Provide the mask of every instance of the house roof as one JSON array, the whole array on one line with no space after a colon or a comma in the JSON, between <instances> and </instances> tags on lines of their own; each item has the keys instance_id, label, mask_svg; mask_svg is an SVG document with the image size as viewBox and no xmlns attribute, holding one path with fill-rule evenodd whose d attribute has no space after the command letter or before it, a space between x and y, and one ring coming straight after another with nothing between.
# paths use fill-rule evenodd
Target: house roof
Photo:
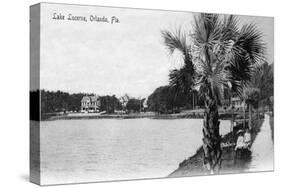
<instances>
[{"instance_id":1,"label":"house roof","mask_svg":"<svg viewBox=\"0 0 281 188\"><path fill-rule=\"evenodd\" d=\"M118 99L121 101L122 101L126 102L129 101L129 96L126 94Z\"/></svg>"},{"instance_id":2,"label":"house roof","mask_svg":"<svg viewBox=\"0 0 281 188\"><path fill-rule=\"evenodd\" d=\"M87 96L88 95L84 96L83 97L81 101L82 102L88 102L97 101L98 100L98 96L97 95Z\"/></svg>"},{"instance_id":3,"label":"house roof","mask_svg":"<svg viewBox=\"0 0 281 188\"><path fill-rule=\"evenodd\" d=\"M88 96L83 96L82 100L80 101L89 101L90 99L90 97Z\"/></svg>"},{"instance_id":4,"label":"house roof","mask_svg":"<svg viewBox=\"0 0 281 188\"><path fill-rule=\"evenodd\" d=\"M98 96L96 95L92 96L90 96L91 101L97 101L98 100Z\"/></svg>"}]
</instances>

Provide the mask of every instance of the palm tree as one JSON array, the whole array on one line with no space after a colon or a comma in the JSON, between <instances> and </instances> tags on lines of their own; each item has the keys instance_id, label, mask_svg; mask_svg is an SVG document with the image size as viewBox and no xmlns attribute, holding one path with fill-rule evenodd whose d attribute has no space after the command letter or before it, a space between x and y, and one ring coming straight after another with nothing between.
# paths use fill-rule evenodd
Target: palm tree
<instances>
[{"instance_id":1,"label":"palm tree","mask_svg":"<svg viewBox=\"0 0 281 188\"><path fill-rule=\"evenodd\" d=\"M264 104L270 96L273 96L273 64L270 65L266 62L259 67L257 69L253 75L252 77L251 84L252 86L256 88L260 91L259 95L263 111L264 113Z\"/></svg>"},{"instance_id":2,"label":"palm tree","mask_svg":"<svg viewBox=\"0 0 281 188\"><path fill-rule=\"evenodd\" d=\"M250 84L250 86L244 88L243 93L242 100L244 101L245 105L248 105L249 109L249 117L248 126L250 130L252 127L252 114L253 106L256 107L258 107L258 104L257 104L259 100L260 90L254 85ZM245 121L245 106L244 108L244 123Z\"/></svg>"},{"instance_id":3,"label":"palm tree","mask_svg":"<svg viewBox=\"0 0 281 188\"><path fill-rule=\"evenodd\" d=\"M271 87L273 84L273 76L272 67L267 64L269 63L265 62L264 63L257 67L255 71L254 71L250 82L246 88L244 88L243 96L242 100L248 105L249 109L249 126L251 129L252 113L252 109L253 107L257 109L257 117L259 120L259 101L269 97L272 95L273 91L270 91Z\"/></svg>"},{"instance_id":4,"label":"palm tree","mask_svg":"<svg viewBox=\"0 0 281 188\"><path fill-rule=\"evenodd\" d=\"M170 76L170 85L187 90L191 88L198 88L200 95L204 98L205 106L203 131L204 166L212 173L219 170L221 162L221 137L219 131L219 127L220 123L219 118L218 108L224 95L224 90L229 90L236 95L242 95L244 86L250 81L252 72L257 65L264 60L264 53L265 47L262 41L262 33L260 33L254 24L249 24L243 25L240 29L238 26L238 19L232 15L222 17L216 14L204 14L195 14L191 35L187 35L181 28L174 32L166 30L162 31L162 35L164 39L164 43L172 55L176 49L182 54L184 65L181 69L171 71Z\"/></svg>"}]
</instances>

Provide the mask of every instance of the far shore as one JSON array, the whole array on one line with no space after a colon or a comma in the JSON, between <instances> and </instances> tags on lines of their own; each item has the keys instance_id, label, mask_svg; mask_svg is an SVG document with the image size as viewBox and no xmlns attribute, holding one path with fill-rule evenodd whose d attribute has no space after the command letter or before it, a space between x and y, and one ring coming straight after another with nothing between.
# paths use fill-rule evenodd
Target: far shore
<instances>
[{"instance_id":1,"label":"far shore","mask_svg":"<svg viewBox=\"0 0 281 188\"><path fill-rule=\"evenodd\" d=\"M88 113L74 113L66 114L52 115L41 119L44 121L61 120L65 120L86 119L134 119L141 118L162 119L202 119L204 116L204 112L201 110L196 110L192 111L188 111L179 113L171 114L161 114L149 112L147 113L139 113L119 114L108 114ZM223 119L230 119L232 118L232 114L228 112L221 112L220 114L220 118Z\"/></svg>"}]
</instances>

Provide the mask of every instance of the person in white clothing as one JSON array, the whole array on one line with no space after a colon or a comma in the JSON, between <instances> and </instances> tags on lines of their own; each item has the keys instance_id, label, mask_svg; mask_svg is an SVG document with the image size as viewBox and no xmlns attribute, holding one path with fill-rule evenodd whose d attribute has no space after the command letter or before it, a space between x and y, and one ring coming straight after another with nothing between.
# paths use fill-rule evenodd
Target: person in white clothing
<instances>
[{"instance_id":1,"label":"person in white clothing","mask_svg":"<svg viewBox=\"0 0 281 188\"><path fill-rule=\"evenodd\" d=\"M249 149L251 142L251 135L249 129L247 129L244 135L244 138L245 148Z\"/></svg>"},{"instance_id":2,"label":"person in white clothing","mask_svg":"<svg viewBox=\"0 0 281 188\"><path fill-rule=\"evenodd\" d=\"M236 144L235 151L238 149L240 149L244 148L245 144L244 141L244 137L242 133L243 132L240 132L238 137L237 140Z\"/></svg>"},{"instance_id":3,"label":"person in white clothing","mask_svg":"<svg viewBox=\"0 0 281 188\"><path fill-rule=\"evenodd\" d=\"M239 136L238 136L235 148L235 155L238 159L241 155L241 153L243 149L245 146L243 131L244 130L239 130L238 132Z\"/></svg>"}]
</instances>

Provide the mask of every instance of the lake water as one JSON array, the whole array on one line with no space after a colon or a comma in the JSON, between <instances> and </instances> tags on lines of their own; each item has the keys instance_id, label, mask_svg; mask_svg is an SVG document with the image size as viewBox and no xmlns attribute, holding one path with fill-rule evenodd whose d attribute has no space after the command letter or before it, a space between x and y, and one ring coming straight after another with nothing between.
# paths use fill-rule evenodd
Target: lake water
<instances>
[{"instance_id":1,"label":"lake water","mask_svg":"<svg viewBox=\"0 0 281 188\"><path fill-rule=\"evenodd\" d=\"M179 163L195 153L202 143L202 120L198 119L189 119L157 120L143 118L145 119L121 119L123 120L111 119L75 120L67 120L47 121L41 122L41 128L40 132L41 140L41 170L42 174L41 179L41 184L56 184L116 180L133 179L166 177L177 168ZM230 121L221 121L221 134L223 135L230 131Z\"/></svg>"}]
</instances>

